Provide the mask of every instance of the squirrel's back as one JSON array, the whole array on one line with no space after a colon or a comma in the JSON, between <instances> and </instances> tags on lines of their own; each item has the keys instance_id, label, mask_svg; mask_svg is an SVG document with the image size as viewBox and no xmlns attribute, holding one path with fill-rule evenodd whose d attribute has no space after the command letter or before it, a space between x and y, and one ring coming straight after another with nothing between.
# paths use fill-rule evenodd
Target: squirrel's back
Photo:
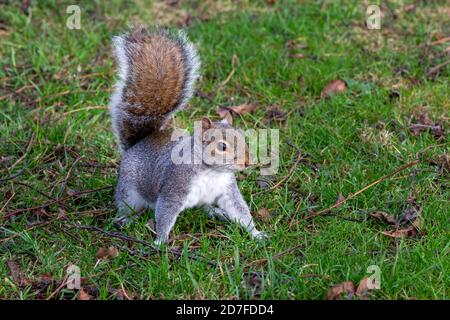
<instances>
[{"instance_id":1,"label":"squirrel's back","mask_svg":"<svg viewBox=\"0 0 450 320\"><path fill-rule=\"evenodd\" d=\"M122 150L126 150L145 137L160 129L164 122L173 113L185 107L188 100L193 94L195 80L198 78L198 71L200 63L196 50L181 31L176 34L161 29L151 32L144 28L134 29L124 35L113 38L116 57L119 67L119 79L110 103L113 127L118 139L119 144Z\"/></svg>"}]
</instances>

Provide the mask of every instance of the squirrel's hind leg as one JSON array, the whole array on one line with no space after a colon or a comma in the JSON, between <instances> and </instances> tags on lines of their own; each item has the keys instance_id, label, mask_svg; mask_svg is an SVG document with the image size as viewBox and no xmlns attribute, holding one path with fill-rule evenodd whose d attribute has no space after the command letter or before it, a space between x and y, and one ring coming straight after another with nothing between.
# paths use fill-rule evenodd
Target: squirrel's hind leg
<instances>
[{"instance_id":1,"label":"squirrel's hind leg","mask_svg":"<svg viewBox=\"0 0 450 320\"><path fill-rule=\"evenodd\" d=\"M137 191L133 189L127 190L121 189L116 190L116 203L118 210L118 214L114 221L115 224L120 227L124 227L126 224L134 222L134 218L143 212L147 208L149 207L148 203L145 200Z\"/></svg>"}]
</instances>

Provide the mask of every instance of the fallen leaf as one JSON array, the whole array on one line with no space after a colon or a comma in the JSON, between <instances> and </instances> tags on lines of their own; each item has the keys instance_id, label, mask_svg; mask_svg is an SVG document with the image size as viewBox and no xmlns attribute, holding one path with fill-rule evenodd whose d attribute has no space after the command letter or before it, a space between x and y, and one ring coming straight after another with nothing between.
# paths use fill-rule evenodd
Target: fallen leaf
<instances>
[{"instance_id":1,"label":"fallen leaf","mask_svg":"<svg viewBox=\"0 0 450 320\"><path fill-rule=\"evenodd\" d=\"M405 228L401 229L397 229L392 231L383 231L382 234L392 238L404 238L413 237L420 233L419 232L420 223L418 219L417 218L414 222Z\"/></svg>"},{"instance_id":2,"label":"fallen leaf","mask_svg":"<svg viewBox=\"0 0 450 320\"><path fill-rule=\"evenodd\" d=\"M332 287L328 290L327 297L328 300L339 300L341 297L344 293L346 298L351 299L353 296L355 292L355 285L350 281L347 281L340 283Z\"/></svg>"},{"instance_id":3,"label":"fallen leaf","mask_svg":"<svg viewBox=\"0 0 450 320\"><path fill-rule=\"evenodd\" d=\"M251 113L255 111L258 105L254 104L242 104L240 105L233 106L227 107L219 107L216 111L219 115L219 116L223 117L226 115L226 111L238 114L238 115L242 115L246 113Z\"/></svg>"},{"instance_id":4,"label":"fallen leaf","mask_svg":"<svg viewBox=\"0 0 450 320\"><path fill-rule=\"evenodd\" d=\"M96 257L98 259L113 259L117 257L119 253L118 249L116 247L112 246L108 247L110 248L104 248L102 247L97 250Z\"/></svg>"},{"instance_id":5,"label":"fallen leaf","mask_svg":"<svg viewBox=\"0 0 450 320\"><path fill-rule=\"evenodd\" d=\"M14 284L15 284L20 287L30 284L30 280L26 278L22 271L21 270L19 265L16 261L12 260L7 260L7 265L10 270L11 275L13 279Z\"/></svg>"},{"instance_id":6,"label":"fallen leaf","mask_svg":"<svg viewBox=\"0 0 450 320\"><path fill-rule=\"evenodd\" d=\"M226 115L230 113L231 112L227 109L223 107L218 107L220 108L216 109L216 113L218 114L221 119L222 117L222 119L226 117Z\"/></svg>"},{"instance_id":7,"label":"fallen leaf","mask_svg":"<svg viewBox=\"0 0 450 320\"><path fill-rule=\"evenodd\" d=\"M445 139L446 131L444 127L444 122L435 123L434 121L430 119L427 110L421 110L420 113L414 115L410 125L409 124L409 129L412 135L416 136L424 132L431 131L432 135L439 140Z\"/></svg>"},{"instance_id":8,"label":"fallen leaf","mask_svg":"<svg viewBox=\"0 0 450 320\"><path fill-rule=\"evenodd\" d=\"M414 222L420 215L422 211L422 206L418 205L420 204L413 203L407 207L402 214L399 220L399 224L405 224L410 222Z\"/></svg>"},{"instance_id":9,"label":"fallen leaf","mask_svg":"<svg viewBox=\"0 0 450 320\"><path fill-rule=\"evenodd\" d=\"M321 97L324 98L330 97L336 94L344 92L346 89L346 84L343 80L337 79L329 82L322 91L321 93Z\"/></svg>"},{"instance_id":10,"label":"fallen leaf","mask_svg":"<svg viewBox=\"0 0 450 320\"><path fill-rule=\"evenodd\" d=\"M93 300L93 296L90 295L90 294L85 291L83 287L82 286L79 290L77 300Z\"/></svg>"},{"instance_id":11,"label":"fallen leaf","mask_svg":"<svg viewBox=\"0 0 450 320\"><path fill-rule=\"evenodd\" d=\"M289 55L290 58L301 59L305 58L305 55L301 53L297 53Z\"/></svg>"},{"instance_id":12,"label":"fallen leaf","mask_svg":"<svg viewBox=\"0 0 450 320\"><path fill-rule=\"evenodd\" d=\"M272 216L271 217L271 212L268 212L270 211L263 207L257 211L257 217L261 220L265 221L270 220Z\"/></svg>"},{"instance_id":13,"label":"fallen leaf","mask_svg":"<svg viewBox=\"0 0 450 320\"><path fill-rule=\"evenodd\" d=\"M372 286L371 280L367 277L361 280L356 290L356 295L361 299L365 300L369 299L369 291L372 290Z\"/></svg>"},{"instance_id":14,"label":"fallen leaf","mask_svg":"<svg viewBox=\"0 0 450 320\"><path fill-rule=\"evenodd\" d=\"M289 50L302 49L304 49L308 47L307 43L299 42L300 39L293 39L288 41L287 41L285 45Z\"/></svg>"},{"instance_id":15,"label":"fallen leaf","mask_svg":"<svg viewBox=\"0 0 450 320\"><path fill-rule=\"evenodd\" d=\"M335 203L336 207L334 208L338 208L341 207L346 198L340 193L337 198Z\"/></svg>"},{"instance_id":16,"label":"fallen leaf","mask_svg":"<svg viewBox=\"0 0 450 320\"><path fill-rule=\"evenodd\" d=\"M373 212L369 213L369 216L379 220L381 221L385 221L389 224L394 225L396 225L397 222L395 218L391 215L385 212L379 211L375 211L377 212Z\"/></svg>"}]
</instances>

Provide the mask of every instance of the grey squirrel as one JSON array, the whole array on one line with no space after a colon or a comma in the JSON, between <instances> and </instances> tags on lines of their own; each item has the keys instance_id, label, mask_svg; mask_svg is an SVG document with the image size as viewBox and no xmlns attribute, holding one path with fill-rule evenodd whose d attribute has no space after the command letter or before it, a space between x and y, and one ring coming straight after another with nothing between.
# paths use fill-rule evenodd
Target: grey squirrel
<instances>
[{"instance_id":1,"label":"grey squirrel","mask_svg":"<svg viewBox=\"0 0 450 320\"><path fill-rule=\"evenodd\" d=\"M119 67L118 78L109 106L114 130L121 150L120 174L115 192L115 199L119 214L115 221L121 225L133 220L135 215L147 208L152 208L155 212L157 244L166 243L178 215L186 208L203 206L209 215L239 223L256 239L266 239L266 234L257 230L247 205L238 188L234 173L244 168L248 162L238 164L233 157L235 148L233 142L226 139L226 132L232 130L233 134L243 136L240 131L232 127L232 117L228 116L222 121L214 122L204 117L201 122L200 153L210 147L209 157L213 159L218 156L231 155L231 160L223 163L203 160L199 163L186 163L176 164L172 159L173 150L186 139L193 140L193 135L176 140L172 139L172 130L163 127L174 113L185 108L194 91L194 85L199 75L200 62L198 54L195 48L182 31L174 33L164 29L149 30L145 28L133 28L129 33L113 38L116 58ZM213 129L223 134L223 139L208 134ZM200 152L195 147L192 152Z\"/></svg>"}]
</instances>

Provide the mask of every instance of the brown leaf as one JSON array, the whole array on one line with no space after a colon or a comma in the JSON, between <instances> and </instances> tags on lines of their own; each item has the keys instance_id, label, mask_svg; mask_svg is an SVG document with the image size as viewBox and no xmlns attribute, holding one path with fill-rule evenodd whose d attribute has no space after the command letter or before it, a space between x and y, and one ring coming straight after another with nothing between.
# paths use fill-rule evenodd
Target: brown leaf
<instances>
[{"instance_id":1,"label":"brown leaf","mask_svg":"<svg viewBox=\"0 0 450 320\"><path fill-rule=\"evenodd\" d=\"M338 207L342 206L343 202L343 200L344 202L346 198L340 193L337 198L335 203L336 207L334 208L340 208Z\"/></svg>"},{"instance_id":2,"label":"brown leaf","mask_svg":"<svg viewBox=\"0 0 450 320\"><path fill-rule=\"evenodd\" d=\"M420 215L422 211L422 206L418 204L413 202L411 205L409 205L403 213L399 220L399 224L405 224L407 223L416 221Z\"/></svg>"},{"instance_id":3,"label":"brown leaf","mask_svg":"<svg viewBox=\"0 0 450 320\"><path fill-rule=\"evenodd\" d=\"M385 221L389 224L394 225L396 225L397 222L395 218L391 215L385 212L379 211L375 211L377 212L373 212L369 213L369 216L379 220L381 221Z\"/></svg>"},{"instance_id":4,"label":"brown leaf","mask_svg":"<svg viewBox=\"0 0 450 320\"><path fill-rule=\"evenodd\" d=\"M305 43L300 43L299 40L301 39L293 39L286 42L285 46L290 50L295 50L304 49L308 47L309 46Z\"/></svg>"},{"instance_id":5,"label":"brown leaf","mask_svg":"<svg viewBox=\"0 0 450 320\"><path fill-rule=\"evenodd\" d=\"M11 275L13 279L14 284L15 284L20 287L30 284L30 280L26 278L22 271L21 272L20 267L17 262L12 260L7 260L7 265L10 270Z\"/></svg>"},{"instance_id":6,"label":"brown leaf","mask_svg":"<svg viewBox=\"0 0 450 320\"><path fill-rule=\"evenodd\" d=\"M93 300L94 297L92 296L83 289L83 287L81 287L78 293L77 301L78 300Z\"/></svg>"},{"instance_id":7,"label":"brown leaf","mask_svg":"<svg viewBox=\"0 0 450 320\"><path fill-rule=\"evenodd\" d=\"M359 298L364 300L369 299L369 292L371 289L369 285L370 281L371 282L369 278L367 277L361 280L356 290L356 294Z\"/></svg>"},{"instance_id":8,"label":"brown leaf","mask_svg":"<svg viewBox=\"0 0 450 320\"><path fill-rule=\"evenodd\" d=\"M342 294L345 294L347 298L351 299L353 295L355 292L355 285L350 281L346 281L332 287L328 290L327 297L328 300L338 300L341 298Z\"/></svg>"},{"instance_id":9,"label":"brown leaf","mask_svg":"<svg viewBox=\"0 0 450 320\"><path fill-rule=\"evenodd\" d=\"M419 113L414 114L413 119L409 127L411 134L416 136L424 132L430 131L432 135L436 138L440 140L445 138L446 132L443 121L437 123L431 120L426 110L422 109Z\"/></svg>"},{"instance_id":10,"label":"brown leaf","mask_svg":"<svg viewBox=\"0 0 450 320\"><path fill-rule=\"evenodd\" d=\"M218 114L220 118L225 118L226 115L230 113L230 111L224 107L220 107L216 109L216 113Z\"/></svg>"},{"instance_id":11,"label":"brown leaf","mask_svg":"<svg viewBox=\"0 0 450 320\"><path fill-rule=\"evenodd\" d=\"M302 59L305 58L305 55L301 53L297 53L289 55L290 58L298 59Z\"/></svg>"},{"instance_id":12,"label":"brown leaf","mask_svg":"<svg viewBox=\"0 0 450 320\"><path fill-rule=\"evenodd\" d=\"M119 253L118 249L116 247L112 246L108 247L110 248L104 248L102 247L97 250L96 257L98 259L113 259L117 257Z\"/></svg>"},{"instance_id":13,"label":"brown leaf","mask_svg":"<svg viewBox=\"0 0 450 320\"><path fill-rule=\"evenodd\" d=\"M240 115L242 115L246 113L251 113L255 111L258 105L254 104L242 104L240 105L233 106L227 107L219 107L217 111L216 111L219 115L219 116L223 117L226 116L225 111L231 112Z\"/></svg>"},{"instance_id":14,"label":"brown leaf","mask_svg":"<svg viewBox=\"0 0 450 320\"><path fill-rule=\"evenodd\" d=\"M271 212L268 212L270 211L263 207L257 211L257 217L261 220L265 221L270 220L272 216L271 217Z\"/></svg>"},{"instance_id":15,"label":"brown leaf","mask_svg":"<svg viewBox=\"0 0 450 320\"><path fill-rule=\"evenodd\" d=\"M343 80L337 79L329 82L322 91L321 93L321 97L324 98L330 97L336 94L344 92L346 89L346 84Z\"/></svg>"},{"instance_id":16,"label":"brown leaf","mask_svg":"<svg viewBox=\"0 0 450 320\"><path fill-rule=\"evenodd\" d=\"M414 222L405 228L401 229L397 229L392 231L383 231L382 234L392 238L405 238L412 237L416 236L419 232L420 223L418 219L417 218Z\"/></svg>"}]
</instances>

